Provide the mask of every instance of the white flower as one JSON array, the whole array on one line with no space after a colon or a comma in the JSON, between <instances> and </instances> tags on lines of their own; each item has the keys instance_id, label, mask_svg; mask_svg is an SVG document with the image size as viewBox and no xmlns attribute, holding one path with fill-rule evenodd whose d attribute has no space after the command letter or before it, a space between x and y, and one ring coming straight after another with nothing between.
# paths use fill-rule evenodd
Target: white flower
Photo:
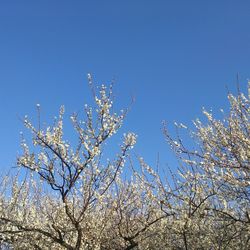
<instances>
[{"instance_id":1,"label":"white flower","mask_svg":"<svg viewBox=\"0 0 250 250\"><path fill-rule=\"evenodd\" d=\"M92 79L92 77L90 73L89 74L88 72L87 77L90 82Z\"/></svg>"},{"instance_id":2,"label":"white flower","mask_svg":"<svg viewBox=\"0 0 250 250\"><path fill-rule=\"evenodd\" d=\"M125 145L132 146L133 146L137 143L136 142L137 135L133 133L127 133L129 134L124 134L125 142L124 140Z\"/></svg>"}]
</instances>

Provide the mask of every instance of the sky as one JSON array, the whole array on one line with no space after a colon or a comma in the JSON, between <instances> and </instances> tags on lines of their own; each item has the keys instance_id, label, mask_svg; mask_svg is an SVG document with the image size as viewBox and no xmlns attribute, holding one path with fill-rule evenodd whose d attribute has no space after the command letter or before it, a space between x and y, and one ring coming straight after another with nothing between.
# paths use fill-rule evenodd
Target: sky
<instances>
[{"instance_id":1,"label":"sky","mask_svg":"<svg viewBox=\"0 0 250 250\"><path fill-rule=\"evenodd\" d=\"M131 131L138 135L138 143L133 152L144 157L150 164L154 164L159 153L162 164L173 164L173 154L165 142L162 132L162 120L167 121L171 126L175 121L190 125L195 118L202 117L202 107L213 109L215 113L221 108L227 108L227 90L235 92L238 74L240 84L245 91L250 72L250 1L214 0L207 1L197 0L130 0L82 1L50 0L36 1L0 0L0 111L1 119L0 170L3 171L15 165L16 158L20 151L20 131L26 131L20 119L26 114L36 122L36 103L41 105L42 118L49 123L58 112L60 105L64 104L66 108L66 119L75 111L81 110L85 103L91 103L91 96L87 81L87 73L91 73L96 84L108 84L114 80L115 104L118 110L131 104L131 98L135 99L119 136L124 132Z\"/></svg>"}]
</instances>

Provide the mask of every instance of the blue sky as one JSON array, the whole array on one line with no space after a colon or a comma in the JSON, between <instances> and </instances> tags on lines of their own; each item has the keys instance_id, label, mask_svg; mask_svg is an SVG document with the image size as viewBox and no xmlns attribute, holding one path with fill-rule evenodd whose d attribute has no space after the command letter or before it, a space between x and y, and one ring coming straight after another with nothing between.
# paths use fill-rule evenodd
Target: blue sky
<instances>
[{"instance_id":1,"label":"blue sky","mask_svg":"<svg viewBox=\"0 0 250 250\"><path fill-rule=\"evenodd\" d=\"M24 130L19 118L27 114L35 119L36 102L41 104L43 118L47 121L57 115L60 104L65 104L67 114L80 110L83 105L90 102L90 93L85 75L90 71L97 83L109 83L112 79L116 82L115 91L118 108L129 105L132 95L136 99L122 131L135 131L138 135L138 144L134 151L144 156L147 161L154 163L159 151L162 164L171 163L172 154L164 141L161 122L165 119L170 124L176 121L191 124L191 120L201 116L201 110L203 106L216 111L227 106L226 86L233 92L236 88L236 76L239 72L240 83L245 90L247 80L250 76L249 62L250 54L250 1L214 0L209 1L191 0L171 0L83 1L50 0L36 1L9 1L1 0L0 5L0 107L1 122L0 169L6 169L14 165L19 149L19 131Z\"/></svg>"}]
</instances>

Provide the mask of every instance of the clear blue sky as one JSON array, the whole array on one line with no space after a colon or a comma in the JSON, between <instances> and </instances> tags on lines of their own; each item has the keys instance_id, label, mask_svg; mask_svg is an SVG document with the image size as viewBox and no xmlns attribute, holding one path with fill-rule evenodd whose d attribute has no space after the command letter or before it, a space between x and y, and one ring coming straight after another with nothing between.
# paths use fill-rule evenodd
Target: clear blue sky
<instances>
[{"instance_id":1,"label":"clear blue sky","mask_svg":"<svg viewBox=\"0 0 250 250\"><path fill-rule=\"evenodd\" d=\"M177 121L190 124L192 119L200 117L202 106L216 110L227 106L226 87L235 91L236 77L238 72L244 89L250 74L250 1L214 0L207 1L197 0L154 0L98 1L94 0L88 1L44 0L40 1L0 0L0 110L1 120L0 139L0 168L5 169L13 166L19 149L19 131L24 130L18 118L26 114L35 118L35 104L40 102L45 119L51 118L57 114L60 104L65 104L68 114L79 109L90 100L86 77L87 72L92 73L96 82L107 83L114 78L116 82L115 91L119 107L129 105L131 97L135 96L136 100L126 121L124 130L135 131L139 136L135 152L142 155L150 162L154 162L159 151L163 163L170 161L171 155L162 135L161 128L162 119L170 123Z\"/></svg>"}]
</instances>

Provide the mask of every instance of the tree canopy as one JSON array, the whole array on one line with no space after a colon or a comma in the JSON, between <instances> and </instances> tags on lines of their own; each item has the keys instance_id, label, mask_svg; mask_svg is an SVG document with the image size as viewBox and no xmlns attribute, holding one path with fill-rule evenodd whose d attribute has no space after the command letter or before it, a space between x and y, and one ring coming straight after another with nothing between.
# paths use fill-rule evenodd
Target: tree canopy
<instances>
[{"instance_id":1,"label":"tree canopy","mask_svg":"<svg viewBox=\"0 0 250 250\"><path fill-rule=\"evenodd\" d=\"M149 166L141 156L134 160L130 153L136 143L137 137L133 132L124 133L120 144L115 151L113 159L106 159L104 149L109 147L107 140L119 131L127 114L128 109L118 113L114 111L112 87L103 85L97 88L91 84L94 102L93 106L84 105L84 117L76 113L71 116L72 129L77 134L77 143L71 143L64 138L64 106L61 107L58 118L50 126L43 128L41 121L36 127L26 116L23 121L32 137L29 141L22 137L21 145L23 152L17 159L18 171L1 179L0 205L0 240L2 249L94 249L98 250L111 249L220 249L250 249L250 124L249 120L250 108L250 96L239 92L236 96L228 94L230 109L228 113L222 111L222 119L216 119L211 112L203 110L207 122L195 121L193 131L182 124L176 124L177 134L172 136L165 125L163 129L163 134L167 142L175 153L179 163L178 170L172 169L165 176L159 173L157 166ZM182 130L187 132L193 142L191 148L185 146L185 141L182 136ZM38 117L41 108L38 104Z\"/></svg>"}]
</instances>

